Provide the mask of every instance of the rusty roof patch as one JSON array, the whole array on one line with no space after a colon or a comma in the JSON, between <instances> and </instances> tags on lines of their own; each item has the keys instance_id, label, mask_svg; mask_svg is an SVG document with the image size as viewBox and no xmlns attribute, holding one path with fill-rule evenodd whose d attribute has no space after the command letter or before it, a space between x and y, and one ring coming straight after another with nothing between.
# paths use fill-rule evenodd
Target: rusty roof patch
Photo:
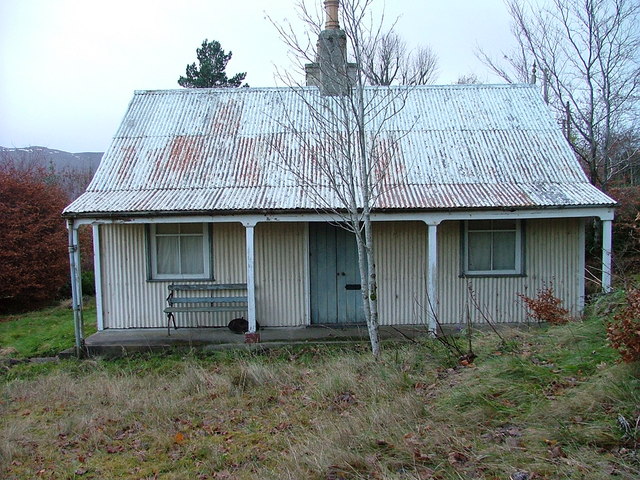
<instances>
[{"instance_id":1,"label":"rusty roof patch","mask_svg":"<svg viewBox=\"0 0 640 480\"><path fill-rule=\"evenodd\" d=\"M311 87L295 90L290 88L192 89L137 92L88 190L65 210L66 215L162 212L202 212L316 210L328 205L342 207L325 174L318 169L317 156L327 153L317 145L320 137L305 101L318 102L318 89ZM374 208L425 210L480 208L530 208L614 205L614 201L590 184L534 85L469 85L463 86L386 87L366 88L367 101L375 101L375 95L386 95L386 101L403 88L404 107L385 124L372 152L383 160L374 173L381 181ZM298 164L305 179L312 179L324 197L323 203L285 165ZM380 122L372 121L370 129L380 128Z\"/></svg>"}]
</instances>

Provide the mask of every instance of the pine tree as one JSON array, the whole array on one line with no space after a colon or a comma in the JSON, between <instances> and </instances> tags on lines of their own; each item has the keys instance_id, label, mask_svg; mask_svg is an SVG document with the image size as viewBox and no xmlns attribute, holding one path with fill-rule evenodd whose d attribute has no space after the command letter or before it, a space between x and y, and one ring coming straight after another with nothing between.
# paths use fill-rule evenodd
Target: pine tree
<instances>
[{"instance_id":1,"label":"pine tree","mask_svg":"<svg viewBox=\"0 0 640 480\"><path fill-rule=\"evenodd\" d=\"M241 87L247 73L237 73L233 77L228 78L225 71L227 64L232 56L232 52L226 53L221 47L219 42L214 40L210 42L205 38L201 47L196 50L199 67L195 62L186 67L186 77L182 76L178 79L178 84L183 87L192 88Z\"/></svg>"}]
</instances>

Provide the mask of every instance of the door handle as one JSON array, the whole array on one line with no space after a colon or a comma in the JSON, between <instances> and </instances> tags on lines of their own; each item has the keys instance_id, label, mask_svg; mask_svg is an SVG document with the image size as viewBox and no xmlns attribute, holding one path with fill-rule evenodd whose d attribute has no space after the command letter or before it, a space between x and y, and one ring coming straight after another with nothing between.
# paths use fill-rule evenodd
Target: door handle
<instances>
[{"instance_id":1,"label":"door handle","mask_svg":"<svg viewBox=\"0 0 640 480\"><path fill-rule=\"evenodd\" d=\"M361 284L346 284L345 287L346 290L361 290Z\"/></svg>"}]
</instances>

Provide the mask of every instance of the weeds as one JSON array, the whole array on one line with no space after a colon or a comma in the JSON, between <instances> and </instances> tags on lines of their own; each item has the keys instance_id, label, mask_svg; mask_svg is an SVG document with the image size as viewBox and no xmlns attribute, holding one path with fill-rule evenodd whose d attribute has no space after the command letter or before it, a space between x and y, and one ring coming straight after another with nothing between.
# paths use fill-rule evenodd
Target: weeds
<instances>
[{"instance_id":1,"label":"weeds","mask_svg":"<svg viewBox=\"0 0 640 480\"><path fill-rule=\"evenodd\" d=\"M535 299L522 294L517 294L522 300L529 310L528 316L539 322L546 322L552 324L563 324L569 322L569 311L561 306L562 300L554 295L553 284L544 285L538 290Z\"/></svg>"},{"instance_id":2,"label":"weeds","mask_svg":"<svg viewBox=\"0 0 640 480\"><path fill-rule=\"evenodd\" d=\"M307 346L257 353L244 352L148 354L113 360L67 360L47 366L20 364L0 378L0 478L100 478L297 479L374 479L397 480L473 478L637 478L640 467L637 450L640 395L639 365L615 363L616 353L605 342L603 320L591 314L582 322L501 331L503 343L493 333L473 332L473 350L478 356L473 365L461 367L441 344L431 339L409 344L387 346L378 361L373 361L365 347Z\"/></svg>"},{"instance_id":3,"label":"weeds","mask_svg":"<svg viewBox=\"0 0 640 480\"><path fill-rule=\"evenodd\" d=\"M619 312L615 314L612 321L607 324L607 336L612 347L620 353L622 360L628 363L640 361L640 288L631 288L626 293L626 304Z\"/></svg>"},{"instance_id":4,"label":"weeds","mask_svg":"<svg viewBox=\"0 0 640 480\"><path fill-rule=\"evenodd\" d=\"M622 435L622 439L627 442L632 449L637 449L640 443L640 413L636 418L632 418L630 422L623 414L619 414L617 420L618 425L620 428Z\"/></svg>"}]
</instances>

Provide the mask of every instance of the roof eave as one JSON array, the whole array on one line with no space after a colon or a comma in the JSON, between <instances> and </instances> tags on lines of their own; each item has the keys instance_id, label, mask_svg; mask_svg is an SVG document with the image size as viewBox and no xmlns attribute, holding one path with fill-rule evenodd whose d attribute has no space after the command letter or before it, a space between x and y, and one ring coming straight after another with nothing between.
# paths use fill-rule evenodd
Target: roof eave
<instances>
[{"instance_id":1,"label":"roof eave","mask_svg":"<svg viewBox=\"0 0 640 480\"><path fill-rule=\"evenodd\" d=\"M218 217L252 215L272 215L295 214L303 215L307 214L330 213L312 209L249 209L237 210L185 210L163 211L159 210L110 212L63 212L62 217L66 219L84 219L95 218L114 219L141 218L173 217L198 216L214 216ZM559 210L615 208L619 205L615 202L604 204L558 205L528 205L488 207L484 206L476 207L455 207L431 209L419 208L384 208L374 209L372 213L380 214L389 213L440 213L468 211L473 212L489 211L496 212L514 212L528 210ZM335 213L347 213L345 211Z\"/></svg>"}]
</instances>

